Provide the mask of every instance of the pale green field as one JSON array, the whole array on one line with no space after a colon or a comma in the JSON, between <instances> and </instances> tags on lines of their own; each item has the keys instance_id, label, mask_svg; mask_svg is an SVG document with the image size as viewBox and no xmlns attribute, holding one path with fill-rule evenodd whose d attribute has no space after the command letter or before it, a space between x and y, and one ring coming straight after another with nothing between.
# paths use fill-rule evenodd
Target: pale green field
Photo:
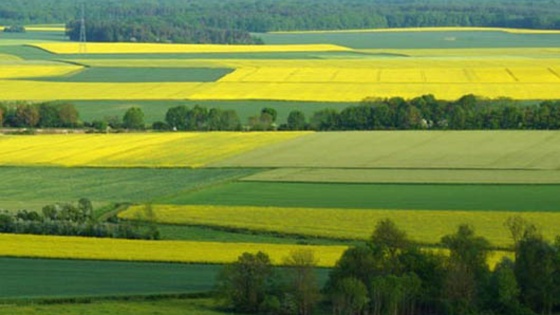
<instances>
[{"instance_id":1,"label":"pale green field","mask_svg":"<svg viewBox=\"0 0 560 315\"><path fill-rule=\"evenodd\" d=\"M560 132L554 131L377 131L373 132L329 132L317 133L285 142L264 147L211 164L216 167L274 167L353 168L391 168L414 169L467 169L556 170L560 169Z\"/></svg>"},{"instance_id":2,"label":"pale green field","mask_svg":"<svg viewBox=\"0 0 560 315\"><path fill-rule=\"evenodd\" d=\"M348 183L413 183L417 184L430 183L455 184L554 184L560 183L560 171L542 170L480 170L420 169L370 169L314 168L280 168L249 175L241 180L248 181L283 182Z\"/></svg>"}]
</instances>

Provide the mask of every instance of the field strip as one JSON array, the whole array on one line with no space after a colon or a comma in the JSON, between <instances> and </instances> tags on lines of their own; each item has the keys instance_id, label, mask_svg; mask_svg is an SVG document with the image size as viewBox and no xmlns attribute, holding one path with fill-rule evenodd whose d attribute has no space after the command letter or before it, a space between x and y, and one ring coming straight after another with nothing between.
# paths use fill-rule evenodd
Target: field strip
<instances>
[{"instance_id":1,"label":"field strip","mask_svg":"<svg viewBox=\"0 0 560 315\"><path fill-rule=\"evenodd\" d=\"M240 179L244 181L287 182L344 183L413 183L418 184L431 183L454 184L560 184L560 171L542 170L472 170L420 169L351 169L321 168L280 168L261 172Z\"/></svg>"},{"instance_id":2,"label":"field strip","mask_svg":"<svg viewBox=\"0 0 560 315\"><path fill-rule=\"evenodd\" d=\"M334 30L322 30L300 31L282 31L270 32L270 34L327 34L334 33L332 34L345 33L380 33L403 32L460 32L465 31L470 32L474 31L497 32L503 32L515 34L560 34L560 30L523 29L511 28L476 27L411 27L409 28L389 28L367 29Z\"/></svg>"},{"instance_id":3,"label":"field strip","mask_svg":"<svg viewBox=\"0 0 560 315\"><path fill-rule=\"evenodd\" d=\"M472 94L489 98L507 97L519 100L552 99L560 99L560 83L451 83L447 84L437 83L381 83L377 84L369 83L334 83L330 82L310 83L260 82L220 82L204 84L204 88L194 91L188 96L183 96L195 100L265 100L308 101L337 102L358 102L368 97L390 98L395 97L414 98L422 95L431 94L441 100L455 100L467 94Z\"/></svg>"},{"instance_id":4,"label":"field strip","mask_svg":"<svg viewBox=\"0 0 560 315\"><path fill-rule=\"evenodd\" d=\"M0 80L5 79L27 78L36 77L45 77L60 76L65 75L82 70L84 67L65 64L47 64L43 65L37 64L28 64L1 64L0 73Z\"/></svg>"},{"instance_id":5,"label":"field strip","mask_svg":"<svg viewBox=\"0 0 560 315\"><path fill-rule=\"evenodd\" d=\"M318 265L322 267L332 267L347 247L343 246L282 245L276 244L228 243L177 241L154 241L92 238L74 237L0 234L0 256L10 257L78 259L99 260L137 261L204 263L220 264L234 262L244 252L253 252L263 251L270 255L272 262L279 265L292 251L299 249L310 249L319 260Z\"/></svg>"},{"instance_id":6,"label":"field strip","mask_svg":"<svg viewBox=\"0 0 560 315\"><path fill-rule=\"evenodd\" d=\"M87 54L132 54L155 53L232 53L255 52L318 52L341 51L350 51L351 49L342 46L327 44L278 45L229 45L207 44L161 44L139 43L87 43ZM56 54L76 54L80 53L80 47L79 43L46 43L42 44L35 44L34 46Z\"/></svg>"},{"instance_id":7,"label":"field strip","mask_svg":"<svg viewBox=\"0 0 560 315\"><path fill-rule=\"evenodd\" d=\"M484 69L488 68L493 69L517 68L528 69L544 69L560 66L560 49L558 49L556 58L526 58L522 56L517 57L503 58L511 51L498 50L497 56L485 57L472 56L458 57L453 54L454 50L450 50L448 59L445 55L434 57L383 58L359 59L296 59L292 60L272 59L144 59L67 59L70 61L95 67L139 67L143 68L150 67L211 68L271 68L286 69L313 68L322 69L326 68L339 70L390 69L409 69L414 70L418 69L424 71L432 69L447 69L451 68L462 69ZM487 54L486 50L481 50L481 54ZM480 51L474 48L474 52Z\"/></svg>"},{"instance_id":8,"label":"field strip","mask_svg":"<svg viewBox=\"0 0 560 315\"><path fill-rule=\"evenodd\" d=\"M0 136L0 165L19 166L64 166L119 167L199 167L260 147L292 139L309 134L309 132L284 132L280 133L258 132L247 133L239 132L220 132L196 133L172 133L156 134L152 133L138 134L81 134L26 136Z\"/></svg>"},{"instance_id":9,"label":"field strip","mask_svg":"<svg viewBox=\"0 0 560 315\"><path fill-rule=\"evenodd\" d=\"M299 208L234 206L205 206L152 205L158 222L170 224L202 225L207 226L246 229L259 231L332 238L351 239L368 239L379 220L387 218L391 219L415 241L425 244L437 244L443 236L454 232L459 224L471 224L478 234L487 238L495 246L506 247L512 244L510 233L503 225L510 216L519 215L536 225L546 238L551 239L560 234L560 213L550 212L534 212L528 213L497 211L440 211L418 210L386 210ZM144 210L144 206L135 206L118 215L123 219L135 219Z\"/></svg>"},{"instance_id":10,"label":"field strip","mask_svg":"<svg viewBox=\"0 0 560 315\"><path fill-rule=\"evenodd\" d=\"M359 132L321 132L287 142L268 146L212 164L211 166L224 167L325 168L389 168L446 169L527 169L556 170L560 169L560 132L556 131L375 131Z\"/></svg>"}]
</instances>

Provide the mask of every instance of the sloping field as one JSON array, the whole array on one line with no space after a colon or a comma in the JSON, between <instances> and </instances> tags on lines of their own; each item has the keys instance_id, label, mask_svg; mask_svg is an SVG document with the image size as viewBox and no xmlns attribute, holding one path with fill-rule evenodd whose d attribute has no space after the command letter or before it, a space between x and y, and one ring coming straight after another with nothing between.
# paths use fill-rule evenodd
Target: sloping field
<instances>
[{"instance_id":1,"label":"sloping field","mask_svg":"<svg viewBox=\"0 0 560 315\"><path fill-rule=\"evenodd\" d=\"M0 136L0 165L23 166L39 165L58 166L130 167L200 167L210 163L266 145L288 140L310 134L306 132L284 132L280 133L256 132L247 133L237 132L210 132L206 133L118 134L80 134L58 135L24 136Z\"/></svg>"},{"instance_id":2,"label":"sloping field","mask_svg":"<svg viewBox=\"0 0 560 315\"><path fill-rule=\"evenodd\" d=\"M113 82L117 83L128 82L214 82L233 71L232 69L214 68L157 68L152 66L144 68L107 68L103 67L95 68L89 68L72 75L44 78L45 81L70 82Z\"/></svg>"},{"instance_id":3,"label":"sloping field","mask_svg":"<svg viewBox=\"0 0 560 315\"><path fill-rule=\"evenodd\" d=\"M205 83L192 82L170 83L166 82L148 83L83 83L65 82L15 81L0 80L0 85L6 88L2 95L2 100L28 100L33 101L56 100L182 100L186 99L197 100L257 100L343 102L358 102L367 97L389 98L398 96L406 98L413 98L421 95L434 94L438 99L455 100L467 94L473 94L490 98L508 97L520 100L553 99L560 99L559 83L500 83L486 84L472 83L443 85L439 83L351 83L347 84L322 82L293 83L277 82L266 83L260 82L227 82Z\"/></svg>"},{"instance_id":4,"label":"sloping field","mask_svg":"<svg viewBox=\"0 0 560 315\"><path fill-rule=\"evenodd\" d=\"M23 63L15 62L17 63L1 64L0 69L0 79L30 78L33 77L44 77L59 76L82 70L84 68L80 66L56 63Z\"/></svg>"},{"instance_id":5,"label":"sloping field","mask_svg":"<svg viewBox=\"0 0 560 315\"><path fill-rule=\"evenodd\" d=\"M178 193L236 179L240 177L252 174L256 170L238 169L179 169L125 168L93 168L35 167L0 167L0 178L5 179L0 182L0 209L15 210L24 209L39 210L45 205L60 202L77 202L80 198L85 197L89 199L97 205L104 205L111 202L147 202L154 198Z\"/></svg>"},{"instance_id":6,"label":"sloping field","mask_svg":"<svg viewBox=\"0 0 560 315\"><path fill-rule=\"evenodd\" d=\"M258 52L295 52L318 51L345 51L350 49L341 46L326 44L302 45L222 45L200 44L160 44L138 43L87 43L86 50L88 54L133 54L156 53L229 53ZM45 44L37 44L35 46L53 53L60 54L75 54L80 53L80 45L77 43L47 43Z\"/></svg>"},{"instance_id":7,"label":"sloping field","mask_svg":"<svg viewBox=\"0 0 560 315\"><path fill-rule=\"evenodd\" d=\"M540 47L557 47L560 37L560 32L541 32L513 31L507 32L502 29L493 30L489 29L447 28L416 28L418 29L379 30L339 31L298 32L272 33L258 34L266 44L306 44L329 43L357 49L387 48L394 49L428 49L432 48L445 49L468 48L491 48Z\"/></svg>"},{"instance_id":8,"label":"sloping field","mask_svg":"<svg viewBox=\"0 0 560 315\"><path fill-rule=\"evenodd\" d=\"M376 131L374 132L339 132L317 133L291 141L268 146L212 164L212 166L229 167L301 167L324 168L374 168L459 169L535 169L556 170L560 169L560 132L554 131Z\"/></svg>"},{"instance_id":9,"label":"sloping field","mask_svg":"<svg viewBox=\"0 0 560 315\"><path fill-rule=\"evenodd\" d=\"M282 182L349 183L411 183L420 184L431 183L454 184L560 184L560 171L542 170L505 170L487 169L476 170L424 169L360 169L312 168L282 168L256 173L241 179L247 181Z\"/></svg>"},{"instance_id":10,"label":"sloping field","mask_svg":"<svg viewBox=\"0 0 560 315\"><path fill-rule=\"evenodd\" d=\"M318 259L318 266L325 267L332 267L347 247L343 246L332 246L269 244L231 243L172 241L141 241L135 240L48 236L5 234L0 234L0 256L11 257L82 259L93 260L142 261L222 264L234 262L244 252L255 253L259 251L267 252L274 264L280 264L292 251L303 248L313 251Z\"/></svg>"},{"instance_id":11,"label":"sloping field","mask_svg":"<svg viewBox=\"0 0 560 315\"><path fill-rule=\"evenodd\" d=\"M495 246L507 247L512 245L511 235L503 223L510 217L518 215L537 225L544 236L552 240L559 234L560 213L540 212L527 213L494 211L486 212L477 211L381 210L290 208L269 207L197 206L153 205L158 222L173 224L185 224L247 229L256 231L273 232L321 237L365 240L369 238L377 222L386 218L391 219L414 240L426 244L437 244L445 234L453 234L460 224L469 224L476 228L477 234L484 236ZM121 213L120 217L134 220L138 212L142 213L144 206L138 206Z\"/></svg>"},{"instance_id":12,"label":"sloping field","mask_svg":"<svg viewBox=\"0 0 560 315\"><path fill-rule=\"evenodd\" d=\"M2 100L11 100L15 101L20 100L40 101L51 100L164 100L178 100L188 98L198 90L204 87L203 83L190 82L168 83L156 82L158 83L100 83L52 82L21 80L0 80L0 84L4 89L2 95Z\"/></svg>"}]
</instances>

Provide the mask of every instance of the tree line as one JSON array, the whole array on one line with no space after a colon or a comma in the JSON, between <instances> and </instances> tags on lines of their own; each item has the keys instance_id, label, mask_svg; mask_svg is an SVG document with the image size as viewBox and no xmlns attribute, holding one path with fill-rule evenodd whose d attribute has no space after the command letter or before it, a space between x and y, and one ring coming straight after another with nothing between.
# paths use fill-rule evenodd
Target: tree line
<instances>
[{"instance_id":1,"label":"tree line","mask_svg":"<svg viewBox=\"0 0 560 315\"><path fill-rule=\"evenodd\" d=\"M108 238L141 239L148 239L155 240L160 238L160 233L153 219L154 215L152 210L148 205L139 221L124 221L115 216L110 217L105 221L99 221L94 214L93 206L90 200L86 198L80 198L77 205L70 203L60 203L45 205L40 212L24 209L13 212L5 210L0 210L0 233L74 236Z\"/></svg>"},{"instance_id":2,"label":"tree line","mask_svg":"<svg viewBox=\"0 0 560 315\"><path fill-rule=\"evenodd\" d=\"M87 31L91 40L122 40L129 41L133 38L139 41L174 41L229 43L248 43L253 41L250 33L297 30L353 29L442 26L474 26L553 29L560 29L560 7L557 0L541 1L536 6L533 0L465 0L460 2L443 0L388 1L384 0L309 0L305 1L291 0L194 0L190 1L176 0L140 0L130 1L97 0L86 2L86 24L102 33ZM75 22L81 15L80 6L73 0L26 0L0 3L0 19L6 24L31 24L68 22L73 39L77 28Z\"/></svg>"},{"instance_id":3,"label":"tree line","mask_svg":"<svg viewBox=\"0 0 560 315\"><path fill-rule=\"evenodd\" d=\"M504 257L492 270L487 263L491 247L489 242L483 237L477 235L470 225L460 225L455 233L442 237L440 244L449 254L423 249L409 239L392 221L387 219L379 221L368 242L347 249L331 271L325 286L321 289L313 272L317 262L312 253L305 250L292 253L284 262L285 268L273 268L269 256L261 252L255 254L245 253L234 263L225 267L217 279L217 297L228 310L254 314L296 314L331 313L335 315L381 315L448 314L452 315L479 314L529 315L534 314L552 314L560 309L560 236L552 243L544 239L535 226L520 217L511 217L505 224L512 235L514 259Z\"/></svg>"},{"instance_id":4,"label":"tree line","mask_svg":"<svg viewBox=\"0 0 560 315\"><path fill-rule=\"evenodd\" d=\"M280 124L276 109L269 107L263 107L260 112L250 116L244 124L235 110L225 110L218 108L208 108L197 105L190 107L182 105L168 109L163 120L155 122L149 127L145 122L145 116L141 108L134 106L129 108L121 118L117 116L85 122L80 121L78 112L71 103L49 103L31 104L23 103L12 105L0 104L0 127L25 128L84 128L88 130L104 132L108 130L139 130L152 129L158 131L251 131L296 130L331 131L350 130L498 130L505 129L528 130L560 130L560 101L545 101L532 105L524 105L507 98L491 99L479 98L473 95L466 95L455 101L445 101L436 99L433 95L424 95L408 100L398 97L382 99L376 98L367 98L357 105L348 107L340 111L333 109L323 109L315 112L308 118L301 110L294 110L289 113L286 122Z\"/></svg>"}]
</instances>

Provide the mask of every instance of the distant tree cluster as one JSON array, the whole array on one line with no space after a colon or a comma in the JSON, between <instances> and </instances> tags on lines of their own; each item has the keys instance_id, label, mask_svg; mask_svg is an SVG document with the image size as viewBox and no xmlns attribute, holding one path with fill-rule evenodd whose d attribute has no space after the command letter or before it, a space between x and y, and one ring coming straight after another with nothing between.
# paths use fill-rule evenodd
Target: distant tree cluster
<instances>
[{"instance_id":1,"label":"distant tree cluster","mask_svg":"<svg viewBox=\"0 0 560 315\"><path fill-rule=\"evenodd\" d=\"M26 31L25 27L22 25L12 25L4 28L3 32L8 33L25 33Z\"/></svg>"},{"instance_id":2,"label":"distant tree cluster","mask_svg":"<svg viewBox=\"0 0 560 315\"><path fill-rule=\"evenodd\" d=\"M171 23L157 17L150 17L138 21L138 19L132 20L128 19L122 20L87 20L86 37L88 41L97 42L149 42L172 43L189 43L204 44L208 43L221 44L262 44L262 41L252 36L246 31L206 27L199 25L191 25L181 22L176 21ZM77 20L66 23L66 34L72 41L78 41L80 37L80 21Z\"/></svg>"},{"instance_id":3,"label":"distant tree cluster","mask_svg":"<svg viewBox=\"0 0 560 315\"><path fill-rule=\"evenodd\" d=\"M154 129L161 130L190 131L234 131L241 130L241 124L238 114L233 110L223 110L216 108L209 109L196 105L192 109L182 105L176 107L170 108L165 115L165 122L158 122L153 125Z\"/></svg>"},{"instance_id":4,"label":"distant tree cluster","mask_svg":"<svg viewBox=\"0 0 560 315\"><path fill-rule=\"evenodd\" d=\"M50 103L33 104L22 103L16 104L0 104L0 127L29 128L73 128L80 127L79 113L73 105L69 103Z\"/></svg>"},{"instance_id":5,"label":"distant tree cluster","mask_svg":"<svg viewBox=\"0 0 560 315\"><path fill-rule=\"evenodd\" d=\"M322 110L314 113L307 126L309 129L322 131L337 130L398 130L425 129L480 130L513 129L560 129L560 101L544 101L537 105L524 106L505 98L493 100L480 99L472 95L466 95L455 101L446 101L438 100L430 94L408 100L398 97L386 99L366 99L359 105L346 108L339 112L331 109Z\"/></svg>"},{"instance_id":6,"label":"distant tree cluster","mask_svg":"<svg viewBox=\"0 0 560 315\"><path fill-rule=\"evenodd\" d=\"M108 222L100 222L95 218L91 201L86 198L81 198L76 205L69 203L60 203L47 205L43 207L41 213L31 210L20 210L16 212L0 211L0 233L28 234L49 235L78 236L91 237L137 239L159 239L159 232L156 225L148 220L143 224L136 222L121 221L117 218L113 218ZM146 220L147 218L138 218L141 220ZM149 209L147 215L150 216Z\"/></svg>"},{"instance_id":7,"label":"distant tree cluster","mask_svg":"<svg viewBox=\"0 0 560 315\"><path fill-rule=\"evenodd\" d=\"M440 245L448 250L448 254L422 249L391 221L386 218L378 223L370 239L366 244L352 247L346 250L331 272L326 285L321 292L307 286L298 291L288 290L279 290L278 284L284 283L281 273L275 272L266 253L243 254L235 264L225 267L218 282L218 291L232 309L246 313L261 314L294 314L305 315L318 306L324 310L328 307L334 315L351 315L370 314L374 315L455 314L496 314L511 315L552 314L560 310L560 236L553 244L545 240L535 227L520 217L511 217L505 224L513 236L515 260L504 257L492 270L488 265L488 255L491 248L487 239L476 235L473 228L467 225L460 225L456 232L442 237ZM316 282L306 280L307 285L316 285ZM294 279L305 279L299 273ZM297 266L314 266L301 263ZM304 303L300 297L308 297Z\"/></svg>"},{"instance_id":8,"label":"distant tree cluster","mask_svg":"<svg viewBox=\"0 0 560 315\"><path fill-rule=\"evenodd\" d=\"M249 314L259 313L266 314L288 314L311 315L316 307L320 299L319 285L315 272L317 261L312 251L308 250L296 250L286 257L284 262L285 268L281 270L274 268L268 255L262 252L254 254L244 252L235 263L226 266L218 276L217 287L218 297L224 306L239 312Z\"/></svg>"}]
</instances>

